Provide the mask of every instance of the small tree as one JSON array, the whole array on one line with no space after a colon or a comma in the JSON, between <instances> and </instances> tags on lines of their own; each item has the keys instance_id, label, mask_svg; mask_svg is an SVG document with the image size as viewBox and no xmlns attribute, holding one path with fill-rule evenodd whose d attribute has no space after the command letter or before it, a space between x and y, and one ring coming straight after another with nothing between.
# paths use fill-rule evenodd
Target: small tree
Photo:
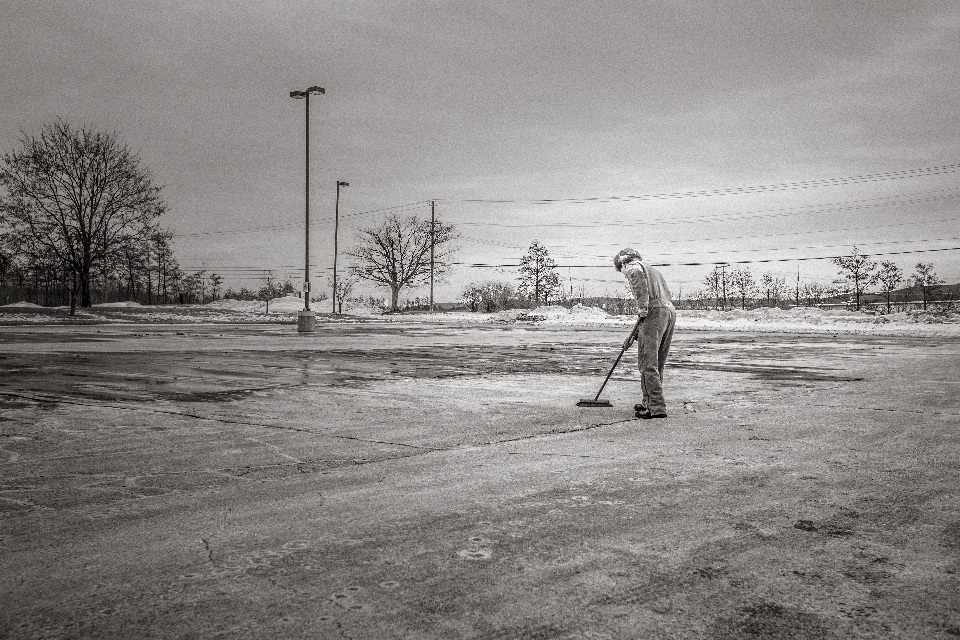
<instances>
[{"instance_id":1,"label":"small tree","mask_svg":"<svg viewBox=\"0 0 960 640\"><path fill-rule=\"evenodd\" d=\"M808 283L804 283L801 288L801 296L807 306L816 306L821 305L828 292L828 287L817 282L810 282Z\"/></svg>"},{"instance_id":2,"label":"small tree","mask_svg":"<svg viewBox=\"0 0 960 640\"><path fill-rule=\"evenodd\" d=\"M547 305L550 298L557 294L560 288L560 281L556 264L550 256L548 250L535 239L526 253L521 259L518 294L536 305L542 302Z\"/></svg>"},{"instance_id":3,"label":"small tree","mask_svg":"<svg viewBox=\"0 0 960 640\"><path fill-rule=\"evenodd\" d=\"M756 284L752 274L748 268L738 268L730 273L730 283L734 291L741 301L741 308L745 310L746 301L756 290Z\"/></svg>"},{"instance_id":4,"label":"small tree","mask_svg":"<svg viewBox=\"0 0 960 640\"><path fill-rule=\"evenodd\" d=\"M505 282L489 281L482 284L481 289L481 304L486 312L491 312L506 309L509 304L510 299L515 295L514 287L510 284Z\"/></svg>"},{"instance_id":5,"label":"small tree","mask_svg":"<svg viewBox=\"0 0 960 640\"><path fill-rule=\"evenodd\" d=\"M788 289L787 284L785 279L766 272L761 278L760 288L764 295L767 306L776 306L780 301L783 295L787 293Z\"/></svg>"},{"instance_id":6,"label":"small tree","mask_svg":"<svg viewBox=\"0 0 960 640\"><path fill-rule=\"evenodd\" d=\"M343 303L348 299L354 288L357 278L354 274L349 274L338 277L334 288L332 276L328 277L327 281L332 293L333 301L336 306L338 314L342 314Z\"/></svg>"},{"instance_id":7,"label":"small tree","mask_svg":"<svg viewBox=\"0 0 960 640\"><path fill-rule=\"evenodd\" d=\"M705 293L706 293L715 300L715 306L717 309L721 309L721 295L723 288L721 275L719 270L715 269L704 278L704 284L706 288ZM725 308L725 300L724 302L723 308Z\"/></svg>"},{"instance_id":8,"label":"small tree","mask_svg":"<svg viewBox=\"0 0 960 640\"><path fill-rule=\"evenodd\" d=\"M880 263L880 269L877 275L877 281L880 283L882 292L886 295L887 314L891 313L891 294L900 284L903 280L903 272L896 264L891 261L884 261Z\"/></svg>"},{"instance_id":9,"label":"small tree","mask_svg":"<svg viewBox=\"0 0 960 640\"><path fill-rule=\"evenodd\" d=\"M356 260L353 270L357 277L390 288L391 294L391 311L397 311L399 306L399 294L404 288L424 283L428 280L432 266L434 275L441 278L451 269L454 254L457 249L453 244L460 236L453 226L438 222L422 221L414 216L404 217L394 214L387 218L381 226L360 230L356 245L346 253Z\"/></svg>"},{"instance_id":10,"label":"small tree","mask_svg":"<svg viewBox=\"0 0 960 640\"><path fill-rule=\"evenodd\" d=\"M277 277L273 270L267 270L261 280L264 284L259 291L258 296L261 299L266 301L266 313L269 314L269 305L270 301L274 296L277 286Z\"/></svg>"},{"instance_id":11,"label":"small tree","mask_svg":"<svg viewBox=\"0 0 960 640\"><path fill-rule=\"evenodd\" d=\"M922 296L923 310L927 309L928 302L938 296L941 290L940 286L945 282L935 274L932 263L918 263L915 267L915 271L912 277L912 283L920 289Z\"/></svg>"},{"instance_id":12,"label":"small tree","mask_svg":"<svg viewBox=\"0 0 960 640\"><path fill-rule=\"evenodd\" d=\"M846 284L854 296L856 310L860 310L860 299L862 294L866 292L866 289L875 284L877 280L876 270L878 266L876 262L872 261L866 255L860 255L855 245L851 256L837 257L832 260L840 269L841 280L836 280L836 284Z\"/></svg>"},{"instance_id":13,"label":"small tree","mask_svg":"<svg viewBox=\"0 0 960 640\"><path fill-rule=\"evenodd\" d=\"M216 301L221 290L223 279L222 277L215 273L211 273L208 278L211 290L211 300Z\"/></svg>"},{"instance_id":14,"label":"small tree","mask_svg":"<svg viewBox=\"0 0 960 640\"><path fill-rule=\"evenodd\" d=\"M481 286L475 283L471 283L464 287L461 293L461 300L471 312L477 312L482 302L482 297Z\"/></svg>"}]
</instances>

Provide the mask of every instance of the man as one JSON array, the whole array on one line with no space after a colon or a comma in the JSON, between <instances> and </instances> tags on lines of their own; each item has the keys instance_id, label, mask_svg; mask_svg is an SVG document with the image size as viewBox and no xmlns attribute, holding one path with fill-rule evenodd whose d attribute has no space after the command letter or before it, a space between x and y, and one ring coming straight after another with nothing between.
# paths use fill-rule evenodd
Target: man
<instances>
[{"instance_id":1,"label":"man","mask_svg":"<svg viewBox=\"0 0 960 640\"><path fill-rule=\"evenodd\" d=\"M675 326L676 312L670 298L670 293L662 274L650 265L643 263L641 255L632 248L624 248L614 258L614 265L618 272L623 273L638 304L638 315L641 321L624 343L624 350L628 349L634 341L638 341L639 368L641 375L642 403L635 405L635 416L642 419L666 418L667 414L662 389L662 378Z\"/></svg>"}]
</instances>

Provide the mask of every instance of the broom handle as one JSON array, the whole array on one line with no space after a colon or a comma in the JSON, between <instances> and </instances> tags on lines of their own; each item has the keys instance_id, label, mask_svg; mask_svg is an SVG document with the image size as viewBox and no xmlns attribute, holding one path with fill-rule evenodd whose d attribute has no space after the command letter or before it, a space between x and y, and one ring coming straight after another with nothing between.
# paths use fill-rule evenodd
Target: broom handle
<instances>
[{"instance_id":1,"label":"broom handle","mask_svg":"<svg viewBox=\"0 0 960 640\"><path fill-rule=\"evenodd\" d=\"M625 346L620 352L599 390L594 399L594 402L598 400L604 388L622 357L625 351ZM644 320L639 316L631 332L631 336L636 332L640 324Z\"/></svg>"}]
</instances>

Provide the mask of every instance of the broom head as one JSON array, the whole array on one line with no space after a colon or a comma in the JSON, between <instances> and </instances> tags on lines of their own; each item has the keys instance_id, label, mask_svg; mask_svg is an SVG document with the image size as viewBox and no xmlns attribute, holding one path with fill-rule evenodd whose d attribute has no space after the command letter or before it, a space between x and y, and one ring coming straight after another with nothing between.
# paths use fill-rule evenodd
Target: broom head
<instances>
[{"instance_id":1,"label":"broom head","mask_svg":"<svg viewBox=\"0 0 960 640\"><path fill-rule=\"evenodd\" d=\"M608 400L602 399L581 399L577 404L577 406L582 407L612 407L612 403Z\"/></svg>"}]
</instances>

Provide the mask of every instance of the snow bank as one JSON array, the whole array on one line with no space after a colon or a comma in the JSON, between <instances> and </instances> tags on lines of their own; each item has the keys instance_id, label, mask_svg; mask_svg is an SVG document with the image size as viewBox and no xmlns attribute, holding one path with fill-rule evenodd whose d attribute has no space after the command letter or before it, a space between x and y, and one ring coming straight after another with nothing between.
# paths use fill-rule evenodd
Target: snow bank
<instances>
[{"instance_id":1,"label":"snow bank","mask_svg":"<svg viewBox=\"0 0 960 640\"><path fill-rule=\"evenodd\" d=\"M266 304L264 301L256 300L249 301L227 298L208 303L204 306L208 308L235 311L254 313L261 313L265 311Z\"/></svg>"},{"instance_id":2,"label":"snow bank","mask_svg":"<svg viewBox=\"0 0 960 640\"><path fill-rule=\"evenodd\" d=\"M203 304L202 308L252 313L265 313L267 309L266 301L259 300L247 301L228 298ZM296 296L288 295L287 296L270 299L269 308L270 313L295 313L304 309L304 300ZM311 306L314 310L319 303L311 301Z\"/></svg>"},{"instance_id":3,"label":"snow bank","mask_svg":"<svg viewBox=\"0 0 960 640\"><path fill-rule=\"evenodd\" d=\"M677 325L679 331L712 331L919 336L960 337L960 312L913 311L882 315L876 312L857 312L840 309L797 307L787 310L767 308L744 311L678 310ZM441 324L516 324L521 326L590 327L630 327L636 319L633 315L611 316L601 309L579 305L569 309L558 306L545 306L532 309L514 309L494 313L472 312L463 310L434 313L392 314L383 315L383 310L352 302L344 305L345 322L352 316L366 317L378 322ZM85 320L112 323L143 322L229 323L244 322L294 322L295 314L303 308L303 299L294 295L271 300L267 316L264 301L221 300L203 305L142 306L134 302L113 303L96 305L104 314L89 315ZM50 316L32 312L41 307L25 301L8 305L9 310L0 315L0 322L7 324L50 322ZM331 301L311 303L321 322L338 320L341 316L330 316ZM123 308L136 310L124 317Z\"/></svg>"},{"instance_id":4,"label":"snow bank","mask_svg":"<svg viewBox=\"0 0 960 640\"><path fill-rule=\"evenodd\" d=\"M102 303L91 305L92 307L101 308L139 308L143 306L139 303L134 301L123 301L125 302L120 302Z\"/></svg>"},{"instance_id":5,"label":"snow bank","mask_svg":"<svg viewBox=\"0 0 960 640\"><path fill-rule=\"evenodd\" d=\"M678 310L677 330L750 331L789 333L826 333L937 336L960 336L960 313L915 311L885 315L874 312L858 312L841 309L825 309L798 307L787 310L772 308L721 311ZM498 323L502 324L529 323L541 325L596 326L629 326L635 321L634 315L612 316L600 309L578 305L572 309L554 306L540 307L530 310L509 310L491 314L466 314L466 321ZM437 316L424 316L424 321L444 322Z\"/></svg>"}]
</instances>

